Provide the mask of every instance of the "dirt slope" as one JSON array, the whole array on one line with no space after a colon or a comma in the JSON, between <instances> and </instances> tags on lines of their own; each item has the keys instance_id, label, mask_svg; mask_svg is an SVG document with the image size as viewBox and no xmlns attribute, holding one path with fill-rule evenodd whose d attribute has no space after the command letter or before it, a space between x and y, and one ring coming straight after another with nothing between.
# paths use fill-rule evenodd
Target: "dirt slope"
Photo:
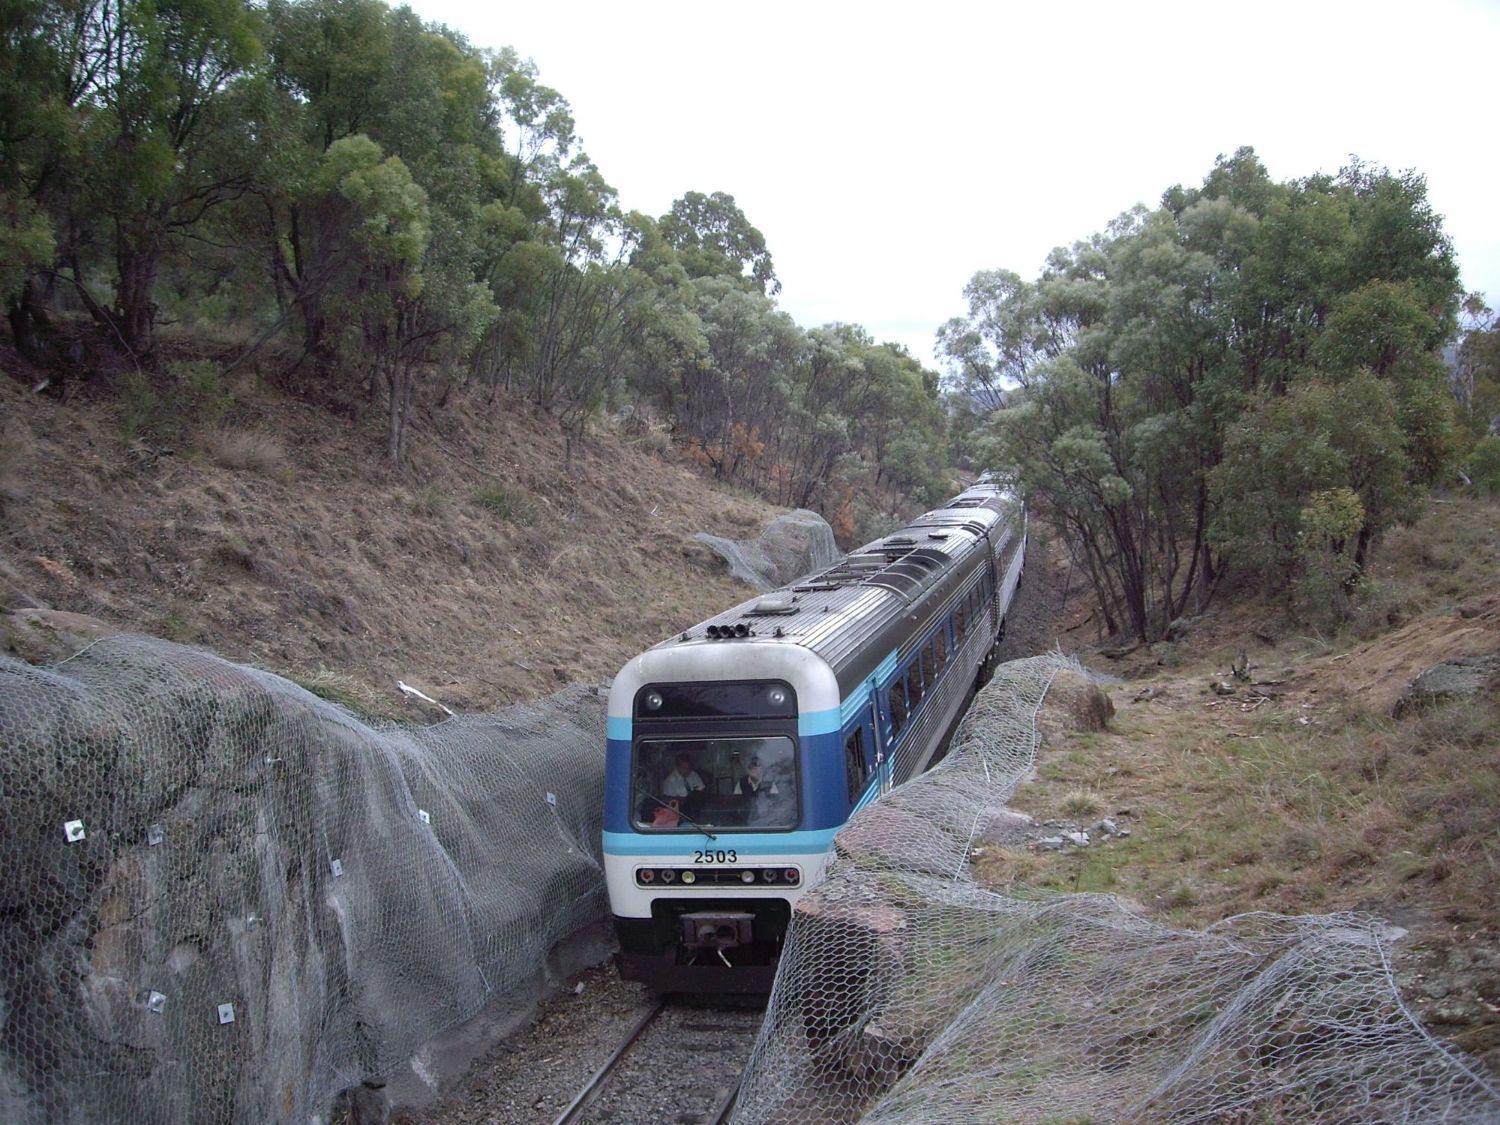
<instances>
[{"instance_id":1,"label":"dirt slope","mask_svg":"<svg viewBox=\"0 0 1500 1125\"><path fill-rule=\"evenodd\" d=\"M424 409L412 437L413 465L398 473L386 465L378 410L359 423L246 379L230 387L235 405L217 426L189 426L170 447L150 438L126 441L128 405L109 395L60 402L0 376L0 609L48 608L100 618L109 625L205 646L231 659L255 662L371 710L401 713L398 677L456 708L481 709L552 690L562 681L607 679L637 650L748 595L714 554L690 540L696 530L740 538L757 532L777 511L757 501L720 491L672 460L658 434L602 433L575 445L570 460L555 422L518 402L457 390L445 409ZM25 612L6 618L4 648L34 657L77 647Z\"/></svg>"}]
</instances>

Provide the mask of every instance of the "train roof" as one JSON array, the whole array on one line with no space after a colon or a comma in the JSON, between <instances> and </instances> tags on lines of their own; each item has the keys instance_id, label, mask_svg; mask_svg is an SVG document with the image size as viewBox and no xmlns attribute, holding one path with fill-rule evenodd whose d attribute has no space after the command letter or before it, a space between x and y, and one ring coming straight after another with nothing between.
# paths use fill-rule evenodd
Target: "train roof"
<instances>
[{"instance_id":1,"label":"train roof","mask_svg":"<svg viewBox=\"0 0 1500 1125\"><path fill-rule=\"evenodd\" d=\"M844 685L861 681L902 638L919 631L950 589L979 563L983 543L1002 543L1012 533L1007 517L1019 506L1013 495L999 486L983 480L940 507L927 512L899 530L861 546L834 565L767 594L761 594L696 625L649 651L699 646L782 644L802 646L824 659ZM881 644L882 633L892 636Z\"/></svg>"}]
</instances>

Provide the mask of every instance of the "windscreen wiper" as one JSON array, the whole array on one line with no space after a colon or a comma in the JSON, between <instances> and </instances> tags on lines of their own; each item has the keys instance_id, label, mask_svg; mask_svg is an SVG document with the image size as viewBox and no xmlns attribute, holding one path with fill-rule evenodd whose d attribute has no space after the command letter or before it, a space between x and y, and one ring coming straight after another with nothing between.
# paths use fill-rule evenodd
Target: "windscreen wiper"
<instances>
[{"instance_id":1,"label":"windscreen wiper","mask_svg":"<svg viewBox=\"0 0 1500 1125\"><path fill-rule=\"evenodd\" d=\"M645 794L648 799L676 814L700 829L707 838L715 841L719 838L709 829L679 807L675 807L649 793Z\"/></svg>"}]
</instances>

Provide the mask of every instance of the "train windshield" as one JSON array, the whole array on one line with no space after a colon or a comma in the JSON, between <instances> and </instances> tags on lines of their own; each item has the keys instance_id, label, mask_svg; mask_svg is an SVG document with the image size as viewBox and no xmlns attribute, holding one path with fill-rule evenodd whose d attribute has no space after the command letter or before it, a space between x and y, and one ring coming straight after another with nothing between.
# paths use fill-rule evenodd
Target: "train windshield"
<instances>
[{"instance_id":1,"label":"train windshield","mask_svg":"<svg viewBox=\"0 0 1500 1125\"><path fill-rule=\"evenodd\" d=\"M797 827L799 810L795 743L787 736L762 737L643 739L635 747L632 804L636 830L697 832L705 828L731 828L754 831L788 830Z\"/></svg>"}]
</instances>

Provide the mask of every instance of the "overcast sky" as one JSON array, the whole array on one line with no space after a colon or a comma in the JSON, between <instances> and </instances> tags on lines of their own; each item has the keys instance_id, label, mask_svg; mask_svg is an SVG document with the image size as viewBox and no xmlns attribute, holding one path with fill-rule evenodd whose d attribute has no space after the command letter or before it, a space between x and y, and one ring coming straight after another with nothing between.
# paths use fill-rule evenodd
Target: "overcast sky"
<instances>
[{"instance_id":1,"label":"overcast sky","mask_svg":"<svg viewBox=\"0 0 1500 1125\"><path fill-rule=\"evenodd\" d=\"M1457 250L1464 284L1500 304L1500 158L1494 136L1500 0L1213 3L903 3L735 3L559 0L522 6L460 0L416 0L414 10L463 32L479 47L515 46L571 104L583 144L626 207L659 216L686 190L729 192L765 236L783 286L781 305L806 327L835 320L862 323L880 340L898 340L931 365L936 327L965 308L961 289L976 269L1004 267L1033 278L1051 247L1085 237L1137 202L1153 203L1173 183L1199 184L1217 156L1251 144L1277 180L1338 169L1352 152L1377 165L1421 171Z\"/></svg>"}]
</instances>

